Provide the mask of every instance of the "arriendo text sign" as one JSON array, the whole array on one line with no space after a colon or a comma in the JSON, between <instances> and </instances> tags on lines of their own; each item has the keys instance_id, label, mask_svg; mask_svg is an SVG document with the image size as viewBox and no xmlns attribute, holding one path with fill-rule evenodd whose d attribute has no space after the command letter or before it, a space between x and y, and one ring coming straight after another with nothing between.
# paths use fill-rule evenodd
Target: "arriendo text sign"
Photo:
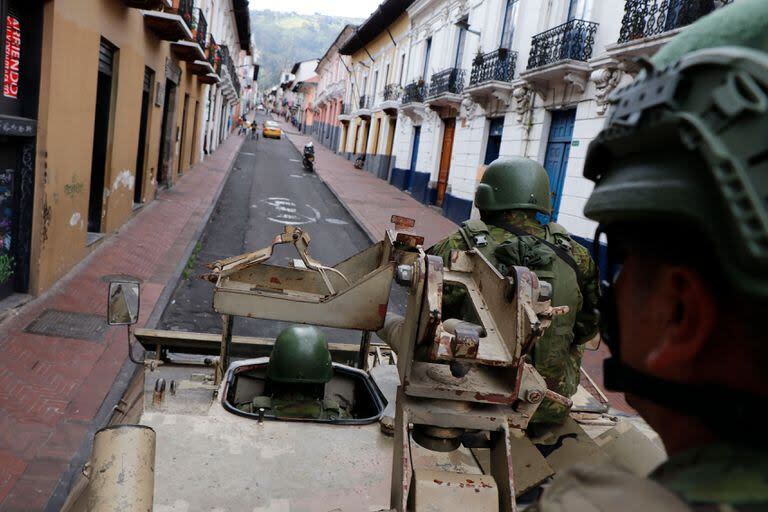
<instances>
[{"instance_id":1,"label":"arriendo text sign","mask_svg":"<svg viewBox=\"0 0 768 512\"><path fill-rule=\"evenodd\" d=\"M20 70L21 31L20 20L8 14L6 21L5 47L4 66L4 76L3 95L8 98L18 99Z\"/></svg>"}]
</instances>

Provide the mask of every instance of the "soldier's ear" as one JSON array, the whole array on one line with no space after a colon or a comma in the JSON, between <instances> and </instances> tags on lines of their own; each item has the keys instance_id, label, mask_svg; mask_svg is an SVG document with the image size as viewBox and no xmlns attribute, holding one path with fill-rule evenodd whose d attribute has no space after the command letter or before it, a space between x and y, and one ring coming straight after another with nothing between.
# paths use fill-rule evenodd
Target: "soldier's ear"
<instances>
[{"instance_id":1,"label":"soldier's ear","mask_svg":"<svg viewBox=\"0 0 768 512\"><path fill-rule=\"evenodd\" d=\"M655 291L652 296L659 303L651 305L659 316L660 333L653 349L647 354L645 363L648 369L659 376L676 380L686 379L695 371L694 364L703 351L716 326L717 303L713 292L697 272L687 267L669 265L661 268L654 283Z\"/></svg>"}]
</instances>

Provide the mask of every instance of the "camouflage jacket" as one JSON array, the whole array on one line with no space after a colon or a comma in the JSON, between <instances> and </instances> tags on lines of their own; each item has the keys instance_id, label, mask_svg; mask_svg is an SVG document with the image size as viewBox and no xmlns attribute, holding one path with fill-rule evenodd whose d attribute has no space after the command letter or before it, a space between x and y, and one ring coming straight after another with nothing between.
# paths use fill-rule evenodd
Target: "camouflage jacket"
<instances>
[{"instance_id":1,"label":"camouflage jacket","mask_svg":"<svg viewBox=\"0 0 768 512\"><path fill-rule=\"evenodd\" d=\"M745 512L762 511L768 510L768 447L748 444L740 445L729 443L713 443L672 457L652 473L651 478L670 490L697 511L704 512L726 510Z\"/></svg>"},{"instance_id":2,"label":"camouflage jacket","mask_svg":"<svg viewBox=\"0 0 768 512\"><path fill-rule=\"evenodd\" d=\"M569 239L566 243L570 255L575 262L581 276L581 286L576 293L578 301L570 304L572 309L581 307L576 312L560 319L562 327L553 326L536 345L531 355L533 364L546 381L550 389L565 396L571 396L576 392L580 378L580 369L584 343L593 338L598 333L598 316L596 312L598 300L598 286L596 266L586 248ZM545 226L521 212L516 212L506 217L505 222L511 226L549 242L556 242L556 237L562 242L565 235L553 235L552 231L566 233L560 226ZM546 399L538 409L531 422L540 424L563 423L568 413L568 408ZM466 250L470 248L460 230L429 249L427 253L443 257L445 265L449 264L451 250ZM497 245L516 239L520 236L496 226L488 225L488 235ZM462 300L447 289L443 298L444 311L462 311L454 306ZM569 282L568 286L579 287L571 274L564 283Z\"/></svg>"},{"instance_id":3,"label":"camouflage jacket","mask_svg":"<svg viewBox=\"0 0 768 512\"><path fill-rule=\"evenodd\" d=\"M532 512L599 512L617 510L624 512L647 511L686 512L754 512L768 510L768 450L764 447L718 443L695 449L673 457L662 465L648 478L637 477L617 467L580 465L562 472L543 493L539 501L526 510Z\"/></svg>"}]
</instances>

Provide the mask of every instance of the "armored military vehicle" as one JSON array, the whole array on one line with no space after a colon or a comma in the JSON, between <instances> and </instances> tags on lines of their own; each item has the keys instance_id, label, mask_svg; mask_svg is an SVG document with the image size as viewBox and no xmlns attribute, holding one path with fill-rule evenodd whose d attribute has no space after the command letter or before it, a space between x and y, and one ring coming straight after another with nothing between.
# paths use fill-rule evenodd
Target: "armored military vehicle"
<instances>
[{"instance_id":1,"label":"armored military vehicle","mask_svg":"<svg viewBox=\"0 0 768 512\"><path fill-rule=\"evenodd\" d=\"M388 231L383 241L330 268L309 256L310 236L300 228L289 226L262 250L215 262L206 278L213 283L213 307L223 318L222 336L130 328L138 317L140 285L128 281L110 283L108 320L113 325L127 324L129 333L148 351L143 366L137 397L125 397L122 407L135 411L136 424L113 425L96 433L92 455L64 510L179 511L207 510L228 511L518 511L558 471L580 461L616 463L636 473L649 472L665 455L641 420L616 416L598 393L594 397L582 386L574 398L554 394L526 357L556 315L567 312L550 304L551 286L526 268L516 267L503 276L476 250L453 253L449 266L422 251L423 238L403 231L413 223L397 217L399 230ZM288 321L313 327L292 327L274 340L238 337L232 332L234 316ZM544 399L574 407L567 423L533 435L527 424ZM360 347L326 342L322 336L323 326L360 330ZM276 245L293 244L299 256L288 267L267 264ZM392 287L401 286L408 295L405 317L387 314ZM454 287L464 288L465 303L453 312L443 307L442 295Z\"/></svg>"}]
</instances>

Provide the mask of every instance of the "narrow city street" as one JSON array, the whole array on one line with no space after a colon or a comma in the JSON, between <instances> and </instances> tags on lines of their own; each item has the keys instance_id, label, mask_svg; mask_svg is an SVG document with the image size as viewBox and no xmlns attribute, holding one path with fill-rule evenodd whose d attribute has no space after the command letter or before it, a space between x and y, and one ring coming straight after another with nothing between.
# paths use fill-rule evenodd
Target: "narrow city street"
<instances>
[{"instance_id":1,"label":"narrow city street","mask_svg":"<svg viewBox=\"0 0 768 512\"><path fill-rule=\"evenodd\" d=\"M183 277L162 317L159 328L165 329L212 333L221 332L221 317L212 310L213 284L199 278L206 270L209 262L265 247L288 224L301 226L311 234L311 256L331 266L370 246L369 239L318 176L303 169L300 155L284 133L280 140L273 139L245 140L218 203ZM275 337L287 324L272 321L238 318L234 322L234 334L248 336ZM330 341L355 343L361 338L359 332L336 329L325 329ZM272 263L284 266L297 256L292 246L277 247ZM404 303L404 294L395 294L393 307ZM257 119L261 128L266 118L260 114Z\"/></svg>"}]
</instances>

